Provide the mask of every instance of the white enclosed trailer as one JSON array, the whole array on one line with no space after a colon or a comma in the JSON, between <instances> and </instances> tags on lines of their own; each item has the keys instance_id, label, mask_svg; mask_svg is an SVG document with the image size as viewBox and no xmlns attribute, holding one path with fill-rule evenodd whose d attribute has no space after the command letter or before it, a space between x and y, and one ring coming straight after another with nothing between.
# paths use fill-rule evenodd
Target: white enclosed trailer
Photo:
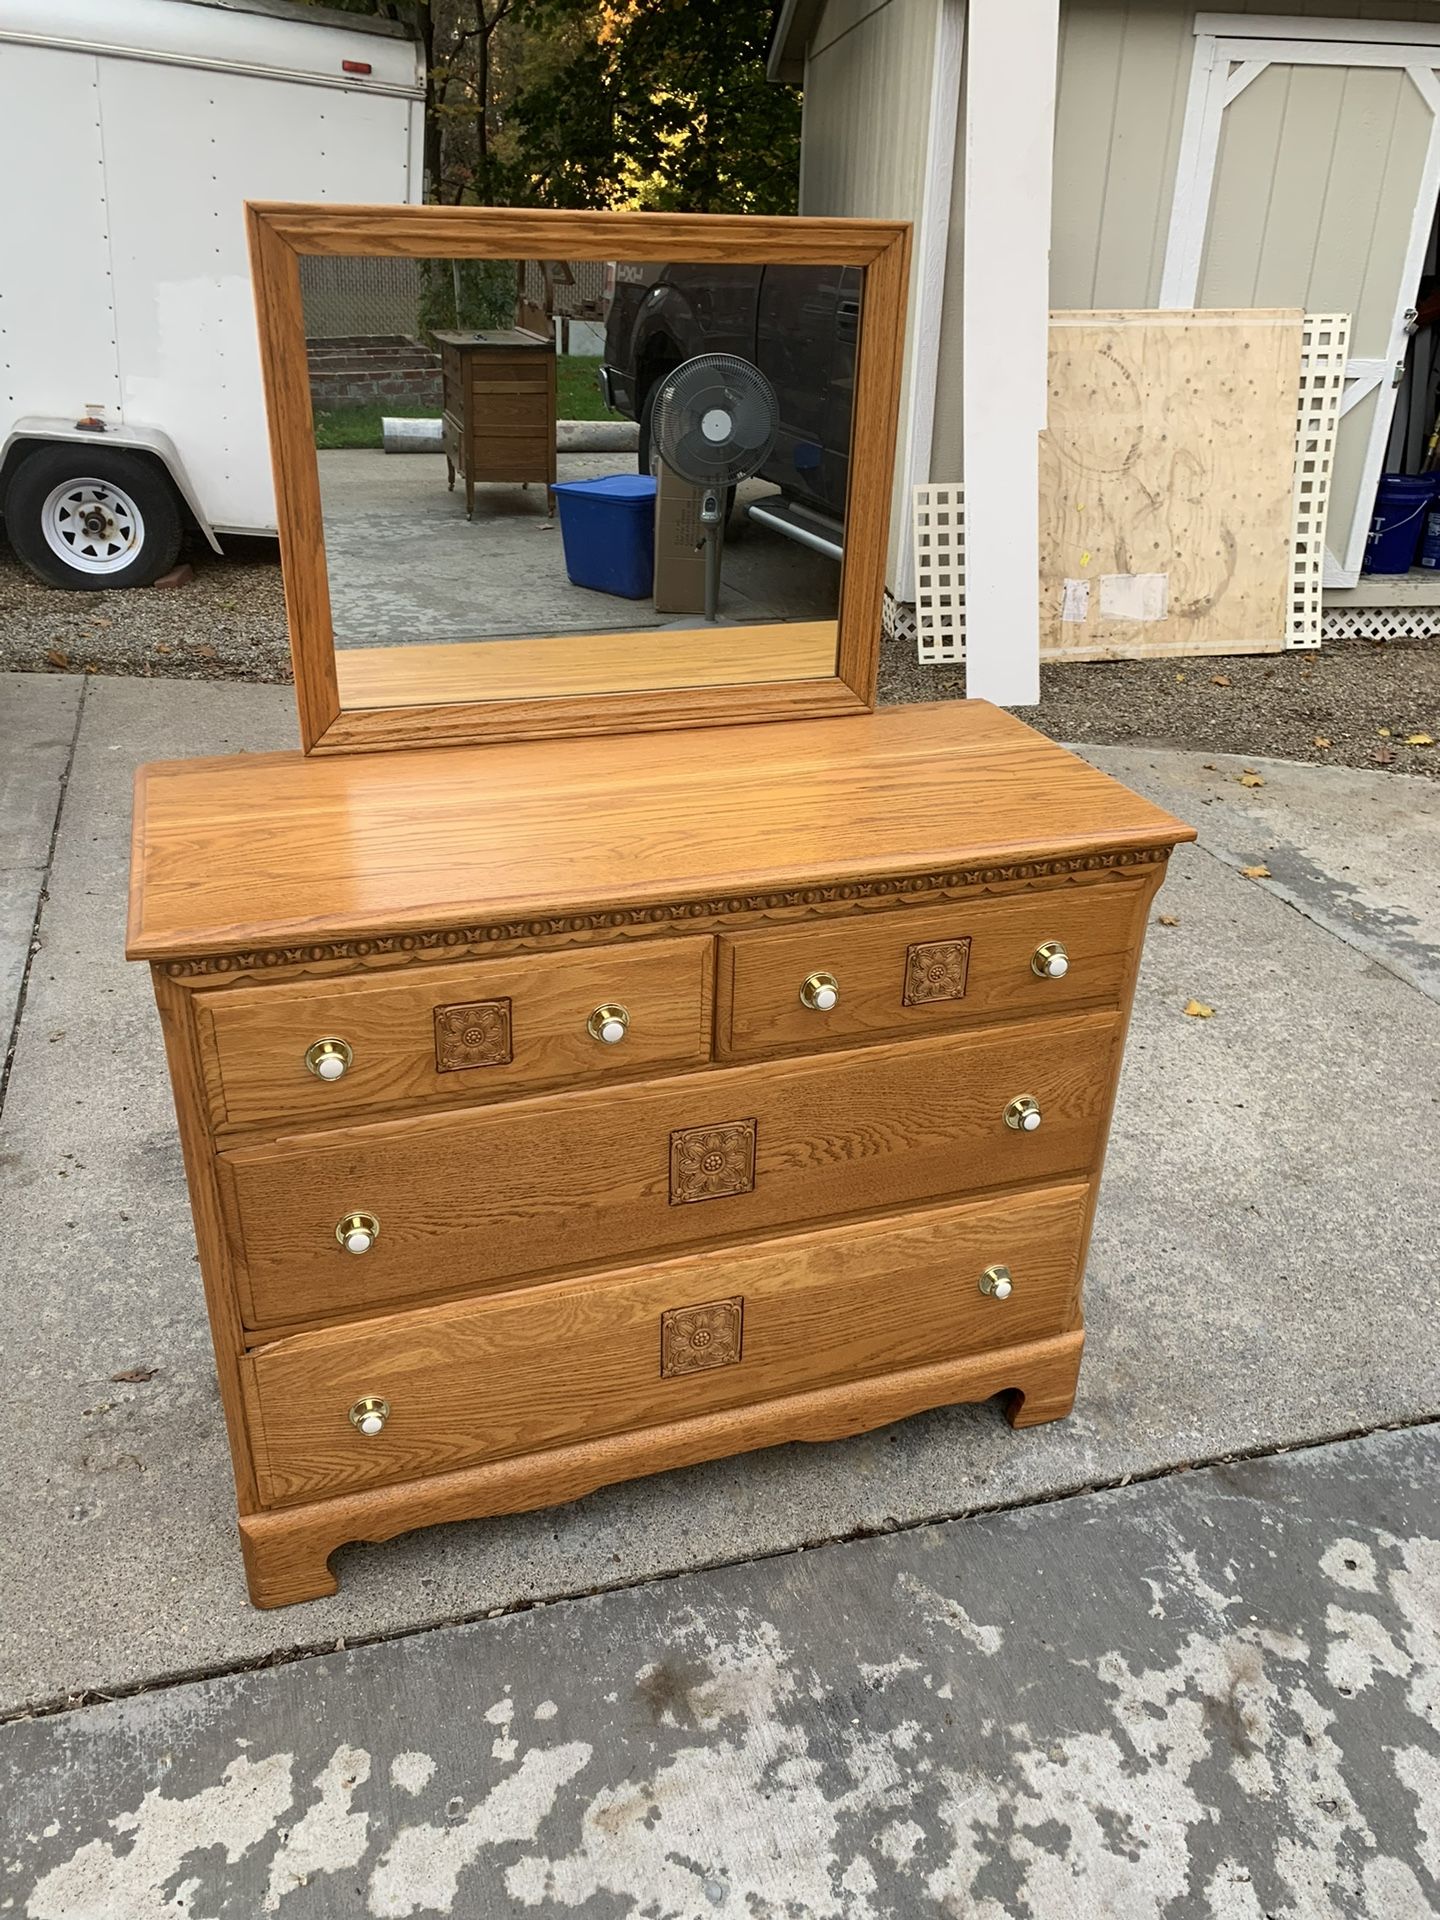
<instances>
[{"instance_id":1,"label":"white enclosed trailer","mask_svg":"<svg viewBox=\"0 0 1440 1920\"><path fill-rule=\"evenodd\" d=\"M219 551L224 533L273 533L275 518L243 214L245 200L402 203L422 200L424 62L416 39L392 23L277 0L0 0L0 506L10 543L30 568L54 584L85 588L146 584L172 564L187 524Z\"/></svg>"}]
</instances>

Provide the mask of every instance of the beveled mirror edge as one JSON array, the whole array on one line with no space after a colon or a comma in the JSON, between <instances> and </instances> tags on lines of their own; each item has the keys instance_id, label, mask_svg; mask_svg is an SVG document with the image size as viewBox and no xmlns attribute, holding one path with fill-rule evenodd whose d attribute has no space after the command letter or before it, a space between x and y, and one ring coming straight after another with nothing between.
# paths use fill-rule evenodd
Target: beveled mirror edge
<instances>
[{"instance_id":1,"label":"beveled mirror edge","mask_svg":"<svg viewBox=\"0 0 1440 1920\"><path fill-rule=\"evenodd\" d=\"M875 707L911 234L909 223L847 219L249 202L246 210L288 622L302 746L306 753L348 752L860 714ZM829 677L762 684L444 706L346 710L341 707L336 671L299 273L301 256L357 253L404 257L689 260L857 266L864 271L835 675Z\"/></svg>"}]
</instances>

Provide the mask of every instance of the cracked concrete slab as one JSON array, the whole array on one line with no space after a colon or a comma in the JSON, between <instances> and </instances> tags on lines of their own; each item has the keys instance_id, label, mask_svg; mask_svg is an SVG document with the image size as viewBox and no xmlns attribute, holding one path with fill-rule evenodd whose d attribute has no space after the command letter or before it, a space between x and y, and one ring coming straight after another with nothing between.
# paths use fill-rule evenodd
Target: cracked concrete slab
<instances>
[{"instance_id":1,"label":"cracked concrete slab","mask_svg":"<svg viewBox=\"0 0 1440 1920\"><path fill-rule=\"evenodd\" d=\"M333 1600L261 1615L247 1606L235 1536L231 1484L158 1029L145 972L122 961L131 765L138 759L289 745L296 735L287 689L99 679L90 685L6 1115L7 1230L0 1247L8 1319L0 1375L9 1446L5 1528L0 1531L0 1702L7 1706L175 1675L776 1552L841 1536L1053 1495L1226 1453L1326 1437L1440 1412L1434 1168L1440 1143L1440 1014L1430 1000L1201 848L1177 855L1150 934L1088 1276L1088 1347L1075 1416L1055 1426L1014 1435L993 1406L947 1410L830 1447L789 1447L610 1489L558 1510L428 1531L337 1556L342 1591ZM1182 1012L1193 997L1216 1008L1203 1022ZM112 1375L155 1368L145 1382Z\"/></svg>"},{"instance_id":2,"label":"cracked concrete slab","mask_svg":"<svg viewBox=\"0 0 1440 1920\"><path fill-rule=\"evenodd\" d=\"M26 1920L138 1920L182 1910L200 1920L508 1914L907 1920L936 1915L1065 1920L1426 1919L1440 1904L1440 1431L1389 1434L651 1585L0 1729L0 1887Z\"/></svg>"},{"instance_id":3,"label":"cracked concrete slab","mask_svg":"<svg viewBox=\"0 0 1440 1920\"><path fill-rule=\"evenodd\" d=\"M1084 757L1198 825L1206 849L1235 869L1268 868L1253 881L1433 998L1440 999L1440 785L1417 777L1285 761L1138 748L1084 747ZM1260 784L1242 784L1247 773Z\"/></svg>"},{"instance_id":4,"label":"cracked concrete slab","mask_svg":"<svg viewBox=\"0 0 1440 1920\"><path fill-rule=\"evenodd\" d=\"M42 886L74 737L76 717L87 684L79 677L0 673L0 1059L8 1048L14 1026Z\"/></svg>"}]
</instances>

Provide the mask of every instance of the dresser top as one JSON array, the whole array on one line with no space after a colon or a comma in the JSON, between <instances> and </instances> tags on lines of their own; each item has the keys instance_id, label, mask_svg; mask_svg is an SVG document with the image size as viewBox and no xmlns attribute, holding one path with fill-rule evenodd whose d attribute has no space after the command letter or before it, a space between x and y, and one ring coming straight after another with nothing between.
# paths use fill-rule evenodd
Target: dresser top
<instances>
[{"instance_id":1,"label":"dresser top","mask_svg":"<svg viewBox=\"0 0 1440 1920\"><path fill-rule=\"evenodd\" d=\"M297 752L151 763L137 770L128 955L157 960L540 916L617 913L673 903L760 904L755 896L905 876L932 876L1168 847L1194 837L1192 829L987 702L887 707L864 717L306 759Z\"/></svg>"}]
</instances>

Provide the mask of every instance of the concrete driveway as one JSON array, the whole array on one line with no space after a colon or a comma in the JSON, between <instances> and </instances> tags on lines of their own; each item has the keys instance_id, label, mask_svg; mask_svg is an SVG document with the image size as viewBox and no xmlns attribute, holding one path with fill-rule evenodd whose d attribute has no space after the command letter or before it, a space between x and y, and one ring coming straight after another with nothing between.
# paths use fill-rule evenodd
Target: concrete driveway
<instances>
[{"instance_id":1,"label":"concrete driveway","mask_svg":"<svg viewBox=\"0 0 1440 1920\"><path fill-rule=\"evenodd\" d=\"M657 613L652 604L574 586L567 578L558 519L547 516L544 486L480 485L473 522L466 519L462 486L447 492L444 456L439 455L335 451L318 454L332 615L338 644L397 644L553 633L628 630L695 624L695 617ZM743 483L728 527L722 567L721 618L735 624L836 617L840 565L745 518L746 503L777 491L764 482ZM635 472L633 454L560 454L558 466L561 481Z\"/></svg>"},{"instance_id":2,"label":"concrete driveway","mask_svg":"<svg viewBox=\"0 0 1440 1920\"><path fill-rule=\"evenodd\" d=\"M1369 1916L1415 1920L1436 1910L1440 1555L1433 1435L1365 1437L1440 1415L1440 1296L1435 1169L1440 1142L1440 791L1402 777L1134 749L1095 750L1093 758L1198 822L1200 845L1178 851L1151 927L1087 1283L1089 1343L1074 1417L1013 1434L993 1406L943 1411L827 1448L789 1447L608 1490L561 1510L436 1530L339 1555L336 1598L266 1615L247 1606L180 1159L147 979L122 959L131 770L137 760L293 744L291 696L281 688L11 675L0 682L8 738L6 958L19 1020L3 1110L5 1526L0 1532L0 1708L52 1716L0 1729L0 1897L30 1916L205 1916L496 1912L889 1916Z\"/></svg>"}]
</instances>

